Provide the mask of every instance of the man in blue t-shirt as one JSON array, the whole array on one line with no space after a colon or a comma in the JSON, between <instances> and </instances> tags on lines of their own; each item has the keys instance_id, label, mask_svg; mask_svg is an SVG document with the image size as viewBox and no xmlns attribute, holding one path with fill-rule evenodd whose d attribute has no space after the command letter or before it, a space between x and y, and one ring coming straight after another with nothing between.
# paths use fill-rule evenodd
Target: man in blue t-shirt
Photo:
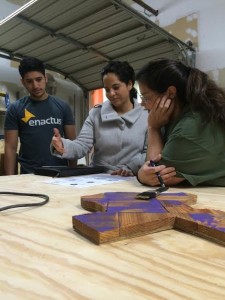
<instances>
[{"instance_id":1,"label":"man in blue t-shirt","mask_svg":"<svg viewBox=\"0 0 225 300\"><path fill-rule=\"evenodd\" d=\"M31 173L35 172L35 168L46 165L50 166L63 165L67 165L68 161L54 157L51 155L49 146L53 135L53 128L57 128L64 137L71 139L75 139L75 128L73 115L69 105L60 99L47 94L46 89L47 78L45 74L45 69L44 65L40 60L33 58L26 58L21 61L19 68L22 83L30 95L16 101L10 105L7 111L5 119L5 147L4 164L6 176L15 174L18 139L20 139L20 147L18 159L21 166L21 174ZM74 165L75 161L71 161L70 166Z\"/></svg>"}]
</instances>

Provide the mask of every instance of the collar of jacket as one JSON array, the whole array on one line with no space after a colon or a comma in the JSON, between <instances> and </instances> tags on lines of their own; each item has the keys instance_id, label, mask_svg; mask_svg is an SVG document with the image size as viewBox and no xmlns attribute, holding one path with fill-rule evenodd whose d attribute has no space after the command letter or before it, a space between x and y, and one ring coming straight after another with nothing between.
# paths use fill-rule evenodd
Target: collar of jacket
<instances>
[{"instance_id":1,"label":"collar of jacket","mask_svg":"<svg viewBox=\"0 0 225 300\"><path fill-rule=\"evenodd\" d=\"M132 124L135 123L142 113L144 109L137 101L135 98L134 104L134 108L126 113L122 115L118 115L116 111L114 109L109 100L105 101L102 105L101 110L101 116L102 122L106 122L115 121L115 120L123 122L124 121L128 122Z\"/></svg>"}]
</instances>

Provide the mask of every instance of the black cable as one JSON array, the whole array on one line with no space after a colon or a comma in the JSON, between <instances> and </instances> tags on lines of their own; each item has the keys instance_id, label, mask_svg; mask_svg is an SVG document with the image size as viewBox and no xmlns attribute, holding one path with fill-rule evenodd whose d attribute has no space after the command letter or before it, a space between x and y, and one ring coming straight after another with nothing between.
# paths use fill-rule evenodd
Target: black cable
<instances>
[{"instance_id":1,"label":"black cable","mask_svg":"<svg viewBox=\"0 0 225 300\"><path fill-rule=\"evenodd\" d=\"M29 196L37 197L45 199L44 201L35 203L29 203L19 204L11 205L0 208L0 211L3 211L9 209L20 207L38 206L41 206L47 204L49 201L49 196L48 196L44 194L39 194L27 193L9 192L0 192L0 194L9 195Z\"/></svg>"}]
</instances>

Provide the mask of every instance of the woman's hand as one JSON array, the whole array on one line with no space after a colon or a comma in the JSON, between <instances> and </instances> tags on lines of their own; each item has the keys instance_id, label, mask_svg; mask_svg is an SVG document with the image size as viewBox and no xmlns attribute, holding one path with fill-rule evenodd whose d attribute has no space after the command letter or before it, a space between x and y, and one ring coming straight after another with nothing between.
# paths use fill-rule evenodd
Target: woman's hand
<instances>
[{"instance_id":1,"label":"woman's hand","mask_svg":"<svg viewBox=\"0 0 225 300\"><path fill-rule=\"evenodd\" d=\"M150 166L150 162L148 160L141 168L138 172L138 178L141 183L151 186L157 186L160 184L158 178L156 174L156 172L158 172L166 185L170 183L172 178L173 178L176 176L176 172L174 167L167 167L164 165L160 165L153 167Z\"/></svg>"},{"instance_id":2,"label":"woman's hand","mask_svg":"<svg viewBox=\"0 0 225 300\"><path fill-rule=\"evenodd\" d=\"M156 129L160 129L161 127L165 125L169 122L174 111L175 106L175 102L176 101L172 100L165 95L162 97L160 97L156 99L152 108L149 113L148 119L148 123L149 127Z\"/></svg>"},{"instance_id":3,"label":"woman's hand","mask_svg":"<svg viewBox=\"0 0 225 300\"><path fill-rule=\"evenodd\" d=\"M52 145L58 153L62 154L64 153L64 149L62 141L61 136L58 129L56 128L54 128L54 135L52 139Z\"/></svg>"},{"instance_id":4,"label":"woman's hand","mask_svg":"<svg viewBox=\"0 0 225 300\"><path fill-rule=\"evenodd\" d=\"M125 177L134 176L133 172L125 169L119 169L114 171L113 171L109 174L113 175L117 175Z\"/></svg>"}]
</instances>

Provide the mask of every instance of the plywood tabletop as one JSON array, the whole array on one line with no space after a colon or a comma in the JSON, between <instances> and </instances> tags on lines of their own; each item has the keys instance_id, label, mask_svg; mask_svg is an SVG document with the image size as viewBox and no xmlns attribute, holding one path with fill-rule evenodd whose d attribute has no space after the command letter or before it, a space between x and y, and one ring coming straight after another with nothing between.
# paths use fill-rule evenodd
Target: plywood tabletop
<instances>
[{"instance_id":1,"label":"plywood tabletop","mask_svg":"<svg viewBox=\"0 0 225 300\"><path fill-rule=\"evenodd\" d=\"M149 189L140 185L136 180L86 188L66 187L45 183L46 177L31 175L0 176L0 192L9 191L48 194L51 201L45 206L33 208L19 208L0 212L0 237L0 299L33 299L52 299L56 300L73 299L127 299L131 300L152 299L225 299L225 248L213 242L175 230L162 231L143 236L97 246L74 231L72 224L72 216L87 213L81 206L81 196L110 192L141 192ZM184 192L196 194L198 198L194 208L205 208L221 210L225 211L225 188L209 187L197 188L170 188L170 192ZM40 200L33 198L21 198L17 196L0 195L1 206Z\"/></svg>"}]
</instances>

